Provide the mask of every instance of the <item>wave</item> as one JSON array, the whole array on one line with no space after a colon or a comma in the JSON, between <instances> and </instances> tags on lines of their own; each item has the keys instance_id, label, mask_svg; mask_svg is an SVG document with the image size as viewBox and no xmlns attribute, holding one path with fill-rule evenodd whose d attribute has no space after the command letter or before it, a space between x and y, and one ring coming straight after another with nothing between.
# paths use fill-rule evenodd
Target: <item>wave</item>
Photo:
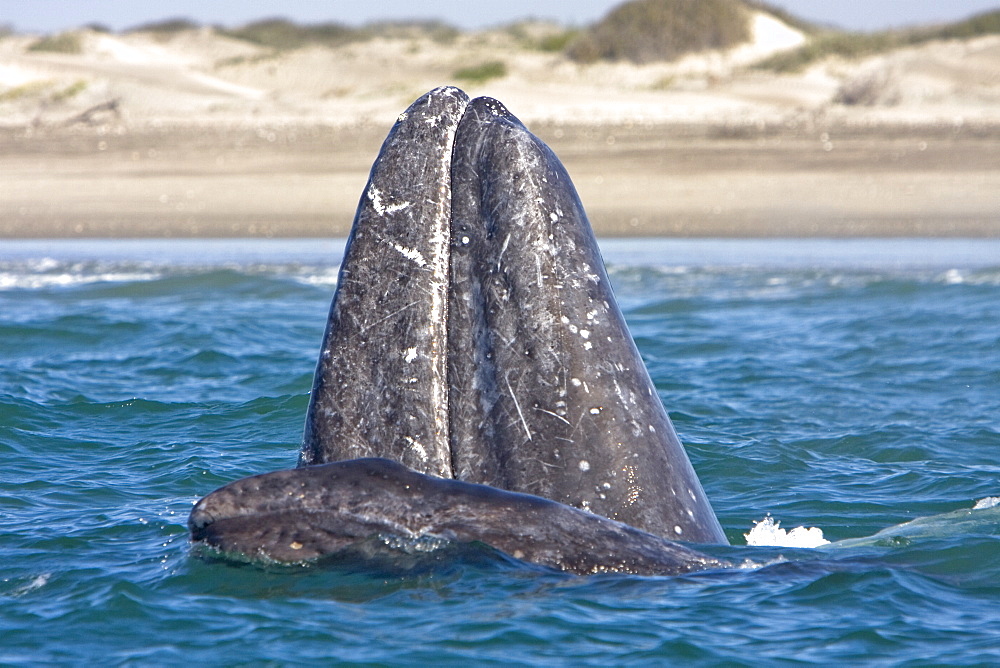
<instances>
[{"instance_id":1,"label":"wave","mask_svg":"<svg viewBox=\"0 0 1000 668\"><path fill-rule=\"evenodd\" d=\"M261 278L285 281L309 287L335 287L340 265L306 265L295 263L260 263L182 264L127 260L104 261L100 260L75 261L43 257L22 260L0 261L0 291L25 291L150 283L188 278L198 281L202 286L232 283L227 278L257 279Z\"/></svg>"},{"instance_id":2,"label":"wave","mask_svg":"<svg viewBox=\"0 0 1000 668\"><path fill-rule=\"evenodd\" d=\"M855 240L603 239L600 243L616 288L648 295L646 288L677 288L676 296L701 293L703 287L716 288L720 281L736 279L731 296L776 297L813 288L861 288L880 283L955 285L1000 286L1000 264L996 262L998 244L996 240L927 239ZM151 281L179 274L204 274L225 270L249 276L265 275L315 287L334 287L345 240L325 239L255 240L241 239L186 239L182 240L69 240L17 241L6 244L0 260L0 291L65 288L94 283L109 284Z\"/></svg>"},{"instance_id":3,"label":"wave","mask_svg":"<svg viewBox=\"0 0 1000 668\"><path fill-rule=\"evenodd\" d=\"M821 528L800 526L787 531L769 513L761 521L755 521L752 529L744 535L748 546L761 547L777 547L812 548L827 546L839 548L878 547L896 547L908 545L920 539L980 534L1000 535L1000 497L990 496L976 501L972 507L920 518L885 528L870 536L838 540L833 542L825 539Z\"/></svg>"},{"instance_id":4,"label":"wave","mask_svg":"<svg viewBox=\"0 0 1000 668\"><path fill-rule=\"evenodd\" d=\"M64 271L56 271L41 273L36 273L9 271L0 271L0 291L7 290L33 290L56 287L73 287L93 283L126 283L155 280L161 277L161 273L153 272L119 272L79 273Z\"/></svg>"}]
</instances>

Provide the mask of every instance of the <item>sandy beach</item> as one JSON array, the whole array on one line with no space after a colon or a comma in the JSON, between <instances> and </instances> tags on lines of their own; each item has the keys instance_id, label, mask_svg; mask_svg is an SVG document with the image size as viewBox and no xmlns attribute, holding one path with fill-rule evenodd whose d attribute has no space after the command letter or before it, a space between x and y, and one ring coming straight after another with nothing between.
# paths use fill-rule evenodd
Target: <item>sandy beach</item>
<instances>
[{"instance_id":1,"label":"sandy beach","mask_svg":"<svg viewBox=\"0 0 1000 668\"><path fill-rule=\"evenodd\" d=\"M598 234L606 236L1000 236L1000 137L939 131L887 136L884 132L820 137L779 134L744 137L685 136L672 127L605 126L567 130L543 126L533 129L562 157ZM4 237L343 236L348 232L371 163L384 136L376 129L303 128L261 137L255 132L178 129L165 132L103 136L89 133L30 139L3 136L2 182L5 191L0 233Z\"/></svg>"},{"instance_id":2,"label":"sandy beach","mask_svg":"<svg viewBox=\"0 0 1000 668\"><path fill-rule=\"evenodd\" d=\"M0 43L0 234L4 237L344 236L348 230L369 169L395 116L420 94L438 84L457 83L472 93L497 96L556 152L569 170L596 231L601 236L919 236L1000 237L1000 38L935 43L855 62L831 60L795 74L765 73L746 67L753 59L795 43L796 32L770 22L757 25L757 42L735 50L651 65L569 63L560 55L514 48L503 34L469 35L446 47L429 41L384 40L334 49L309 48L275 55L204 29L171 36L83 34L84 52L70 55L29 52L30 36L6 37ZM505 53L509 74L497 80L464 85L453 80L453 64L483 59ZM864 104L842 102L846 88L863 84L876 90Z\"/></svg>"}]
</instances>

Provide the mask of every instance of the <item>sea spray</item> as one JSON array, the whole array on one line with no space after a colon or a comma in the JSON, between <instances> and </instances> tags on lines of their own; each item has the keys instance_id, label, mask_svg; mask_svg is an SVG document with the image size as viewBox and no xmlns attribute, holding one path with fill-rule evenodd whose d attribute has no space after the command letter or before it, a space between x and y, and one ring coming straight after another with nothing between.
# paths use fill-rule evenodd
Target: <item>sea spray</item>
<instances>
[{"instance_id":1,"label":"sea spray","mask_svg":"<svg viewBox=\"0 0 1000 668\"><path fill-rule=\"evenodd\" d=\"M831 543L823 537L823 532L820 528L799 526L789 531L780 528L780 521L775 521L769 513L762 520L754 522L755 526L750 531L744 535L749 546L765 546L811 548L822 546Z\"/></svg>"}]
</instances>

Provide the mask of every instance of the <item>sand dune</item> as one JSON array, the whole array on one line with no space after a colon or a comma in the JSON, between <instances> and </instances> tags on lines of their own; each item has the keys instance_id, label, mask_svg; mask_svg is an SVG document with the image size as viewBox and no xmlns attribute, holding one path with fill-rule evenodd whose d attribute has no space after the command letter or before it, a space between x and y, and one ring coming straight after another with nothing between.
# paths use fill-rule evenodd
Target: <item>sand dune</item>
<instances>
[{"instance_id":1,"label":"sand dune","mask_svg":"<svg viewBox=\"0 0 1000 668\"><path fill-rule=\"evenodd\" d=\"M698 53L668 64L573 63L560 54L532 50L508 30L463 34L447 45L424 38L377 39L333 48L313 47L277 52L204 29L167 34L78 32L80 53L30 51L37 35L0 38L0 179L0 235L343 235L379 143L400 110L421 93L443 83L457 83L473 94L495 95L556 149L573 175L597 230L603 234L760 235L889 234L1000 235L1000 37L930 43L856 61L829 58L795 74L780 75L751 68L761 58L800 45L806 36L767 14L754 17L754 41L724 52ZM459 68L496 60L505 63L507 75L478 84L454 80Z\"/></svg>"}]
</instances>

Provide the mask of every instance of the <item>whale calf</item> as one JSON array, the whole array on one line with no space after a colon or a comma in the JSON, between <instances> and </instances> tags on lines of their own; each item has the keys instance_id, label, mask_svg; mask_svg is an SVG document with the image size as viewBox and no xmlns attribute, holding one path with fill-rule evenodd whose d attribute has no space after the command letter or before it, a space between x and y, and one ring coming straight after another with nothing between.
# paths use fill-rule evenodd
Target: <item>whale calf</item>
<instances>
[{"instance_id":1,"label":"whale calf","mask_svg":"<svg viewBox=\"0 0 1000 668\"><path fill-rule=\"evenodd\" d=\"M654 388L617 305L593 233L569 176L553 152L497 101L446 87L430 91L401 114L382 146L364 190L346 248L316 370L297 469L248 478L215 491L196 505L189 523L193 539L221 549L283 561L301 561L332 553L368 534L483 542L518 558L575 572L617 571L667 574L718 565L717 561L671 542L728 543L719 523Z\"/></svg>"}]
</instances>

